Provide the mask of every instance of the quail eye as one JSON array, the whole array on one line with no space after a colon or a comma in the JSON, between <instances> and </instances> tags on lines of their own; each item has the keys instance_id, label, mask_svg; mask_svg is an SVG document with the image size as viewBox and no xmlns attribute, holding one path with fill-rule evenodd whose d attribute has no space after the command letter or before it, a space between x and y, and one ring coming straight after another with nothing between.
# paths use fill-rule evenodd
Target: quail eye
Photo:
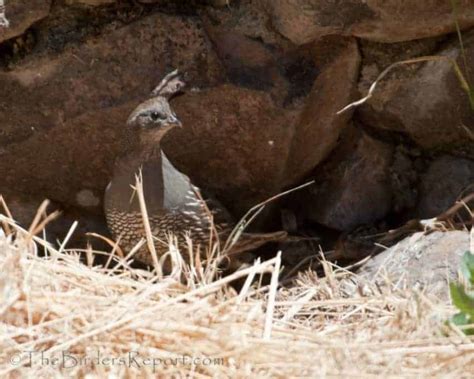
<instances>
[{"instance_id":1,"label":"quail eye","mask_svg":"<svg viewBox=\"0 0 474 379\"><path fill-rule=\"evenodd\" d=\"M150 118L154 121L156 121L160 119L161 120L165 119L165 118L161 113L157 112L151 112L150 114Z\"/></svg>"}]
</instances>

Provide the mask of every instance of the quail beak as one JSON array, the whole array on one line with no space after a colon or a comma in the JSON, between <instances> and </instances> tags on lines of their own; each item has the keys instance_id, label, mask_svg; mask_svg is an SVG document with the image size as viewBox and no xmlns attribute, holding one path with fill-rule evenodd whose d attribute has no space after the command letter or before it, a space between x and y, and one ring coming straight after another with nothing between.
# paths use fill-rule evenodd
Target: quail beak
<instances>
[{"instance_id":1,"label":"quail beak","mask_svg":"<svg viewBox=\"0 0 474 379\"><path fill-rule=\"evenodd\" d=\"M168 118L168 124L182 128L182 124L181 122L176 116L172 115Z\"/></svg>"}]
</instances>

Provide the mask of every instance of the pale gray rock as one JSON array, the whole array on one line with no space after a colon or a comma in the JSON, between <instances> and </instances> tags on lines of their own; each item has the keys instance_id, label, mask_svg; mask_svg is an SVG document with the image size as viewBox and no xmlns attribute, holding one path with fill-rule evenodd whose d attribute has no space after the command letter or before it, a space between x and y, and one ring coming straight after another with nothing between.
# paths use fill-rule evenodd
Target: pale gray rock
<instances>
[{"instance_id":1,"label":"pale gray rock","mask_svg":"<svg viewBox=\"0 0 474 379\"><path fill-rule=\"evenodd\" d=\"M426 236L422 231L414 234L376 256L359 269L358 273L361 278L383 286L389 283L397 288L416 288L443 299L449 299L449 282L458 279L458 271L462 257L470 247L470 237L468 231L452 231L446 232L436 231Z\"/></svg>"}]
</instances>

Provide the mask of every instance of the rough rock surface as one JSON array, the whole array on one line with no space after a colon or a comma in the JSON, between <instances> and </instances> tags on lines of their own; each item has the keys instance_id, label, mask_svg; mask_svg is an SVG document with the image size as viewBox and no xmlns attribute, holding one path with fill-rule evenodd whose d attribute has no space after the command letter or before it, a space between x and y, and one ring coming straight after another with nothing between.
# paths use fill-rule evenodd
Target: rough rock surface
<instances>
[{"instance_id":1,"label":"rough rock surface","mask_svg":"<svg viewBox=\"0 0 474 379\"><path fill-rule=\"evenodd\" d=\"M473 157L474 115L450 65L441 61L398 69L381 82L369 104L358 109L353 120L350 112L338 116L336 112L355 99L357 87L362 93L382 69L401 59L434 54L441 48L446 56L457 57L464 69L455 35L389 44L374 41L408 40L454 31L450 6L440 0L399 2L374 0L326 1L307 0L283 1L220 1L141 0L137 1L89 0L67 0L56 2L33 0L6 2L11 28L0 30L0 193L8 195L19 192L36 199L49 198L68 213L71 208L101 217L103 191L111 177L114 158L128 146L122 129L129 112L146 97L164 74L177 67L184 73L188 87L185 93L171 101L185 128L171 131L162 145L172 161L196 183L223 202L237 217L256 203L314 177L318 183L313 189L294 193L299 209L289 208L291 233L304 234L317 223L332 240L362 224L371 223L390 214L394 219L434 213L450 205L459 191L472 181L469 156ZM462 28L473 25L473 3L459 0L458 17ZM474 67L474 35L463 34L469 68ZM434 157L455 152L465 156L445 165L435 161L427 172L426 168ZM275 213L265 220L279 224ZM448 152L426 151L432 148Z\"/></svg>"},{"instance_id":2,"label":"rough rock surface","mask_svg":"<svg viewBox=\"0 0 474 379\"><path fill-rule=\"evenodd\" d=\"M376 140L364 134L359 133L347 137L351 140L346 148L339 149L321 171L317 170L315 174L316 185L309 188L304 203L303 212L308 219L334 229L345 231L349 231L358 226L380 220L391 210L392 194L390 186L389 173L393 150L391 146Z\"/></svg>"},{"instance_id":3,"label":"rough rock surface","mask_svg":"<svg viewBox=\"0 0 474 379\"><path fill-rule=\"evenodd\" d=\"M283 96L288 89L289 84L281 71L279 61L278 63L279 54L272 52L269 46L245 35L239 32L221 27L214 27L209 22L204 24L206 30L217 54L225 68L228 80L234 84L244 87L265 91L271 91L275 98ZM307 77L308 81L313 81L316 74L315 66L312 71L313 75Z\"/></svg>"},{"instance_id":4,"label":"rough rock surface","mask_svg":"<svg viewBox=\"0 0 474 379\"><path fill-rule=\"evenodd\" d=\"M418 215L422 218L431 218L440 214L453 205L456 201L474 191L474 161L466 159L449 156L443 156L433 161L426 173L422 176L420 192L420 198L418 206Z\"/></svg>"},{"instance_id":5,"label":"rough rock surface","mask_svg":"<svg viewBox=\"0 0 474 379\"><path fill-rule=\"evenodd\" d=\"M231 85L223 85L177 98L175 102L175 109L184 125L183 130L176 130L164 139L163 148L180 169L187 173L201 186L212 190L219 199L229 205L239 213L281 188L281 182L295 123L297 112L288 110L282 111L265 92L247 89Z\"/></svg>"},{"instance_id":6,"label":"rough rock surface","mask_svg":"<svg viewBox=\"0 0 474 379\"><path fill-rule=\"evenodd\" d=\"M436 231L426 236L421 232L416 233L376 256L359 269L358 273L363 278L374 280L381 285L387 284L387 280L399 288L408 287L422 289L443 299L449 300L449 290L448 281L458 279L458 271L463 254L469 250L470 237L468 231L460 231L440 232Z\"/></svg>"},{"instance_id":7,"label":"rough rock surface","mask_svg":"<svg viewBox=\"0 0 474 379\"><path fill-rule=\"evenodd\" d=\"M245 3L240 2L242 6L234 6L221 8L211 7L206 8L203 13L207 22L215 27L243 35L257 41L261 41L267 45L279 48L294 45L272 27L270 16L262 5L262 0L246 0Z\"/></svg>"},{"instance_id":8,"label":"rough rock surface","mask_svg":"<svg viewBox=\"0 0 474 379\"><path fill-rule=\"evenodd\" d=\"M474 113L471 108L467 93L463 90L451 64L446 60L423 63L404 69L395 69L392 75L382 81L369 102L358 110L358 115L365 124L375 128L400 132L405 134L423 148L443 148L447 149L468 143L472 144L472 137L474 121ZM474 33L463 37L469 72L474 69ZM444 56L456 59L459 65L464 69L464 65L457 40L453 40L450 45L439 53Z\"/></svg>"},{"instance_id":9,"label":"rough rock surface","mask_svg":"<svg viewBox=\"0 0 474 379\"><path fill-rule=\"evenodd\" d=\"M353 85L357 78L360 59L355 40L348 40L339 46L338 53L334 60L324 66L311 89L308 99L299 121L292 144L286 172L286 185L291 185L300 180L324 160L335 147L339 138L350 120L351 114L336 115L337 111L353 99L355 89ZM326 44L324 40L319 44L315 44L322 50L315 49L313 54L317 55L329 48L333 48L331 43Z\"/></svg>"},{"instance_id":10,"label":"rough rock surface","mask_svg":"<svg viewBox=\"0 0 474 379\"><path fill-rule=\"evenodd\" d=\"M57 211L61 212L60 217L51 221L47 224L44 232L48 240L52 242L63 241L67 232L72 227L73 223L77 221L77 225L74 233L69 240L69 244L65 247L73 246L76 248L86 248L86 241L84 238L85 233L91 232L98 233L104 236L108 235L103 218L99 215L87 213L82 209L66 208L57 203L51 202L46 210L47 214ZM36 215L40 206L44 202L44 197L26 194L14 193L16 194L4 196L4 200L13 218L20 226L28 230ZM100 240L96 239L91 240L96 248L108 249L108 245L102 244ZM5 213L2 207L0 213ZM0 233L2 228L0 224Z\"/></svg>"},{"instance_id":11,"label":"rough rock surface","mask_svg":"<svg viewBox=\"0 0 474 379\"><path fill-rule=\"evenodd\" d=\"M111 4L117 1L115 0L66 0L66 3L69 4L80 4L92 6L97 6L107 4Z\"/></svg>"},{"instance_id":12,"label":"rough rock surface","mask_svg":"<svg viewBox=\"0 0 474 379\"><path fill-rule=\"evenodd\" d=\"M359 60L359 56L354 41L340 39L287 52L273 52L266 46L240 34L214 31L210 33L217 53L221 58L229 80L234 86L225 85L184 96L176 101L177 112L185 123L185 130L178 131L164 142L164 148L183 171L188 173L199 184L212 190L237 213L242 213L251 206L279 192L286 186L295 184L325 158L335 146L338 136L347 124L348 116L340 117L335 114L337 107L350 99L353 91ZM320 53L329 48L333 51L328 62L317 61ZM336 84L331 80L335 75L341 79ZM187 146L185 151L178 146ZM201 168L206 161L206 169Z\"/></svg>"},{"instance_id":13,"label":"rough rock surface","mask_svg":"<svg viewBox=\"0 0 474 379\"><path fill-rule=\"evenodd\" d=\"M443 0L410 0L401 2L397 0L356 0L342 1L328 0L324 1L316 0L267 0L266 5L274 26L279 32L296 44L304 44L329 34L349 35L381 42L396 42L423 38L445 34L455 31L455 20L450 2ZM462 0L457 2L457 14L456 18L462 28L467 28L474 25L474 4L469 0Z\"/></svg>"},{"instance_id":14,"label":"rough rock surface","mask_svg":"<svg viewBox=\"0 0 474 379\"><path fill-rule=\"evenodd\" d=\"M36 193L54 200L72 205L78 205L78 193L88 189L101 198L105 187L110 178L113 162L123 143L123 126L128 114L152 89L165 73L176 66L186 72L189 80L197 85L212 85L222 78L222 70L199 23L195 20L156 14L79 46L70 47L56 57L32 57L8 72L0 72L0 118L2 125L0 132L0 172L4 173L0 187L2 192L14 189L26 193Z\"/></svg>"},{"instance_id":15,"label":"rough rock surface","mask_svg":"<svg viewBox=\"0 0 474 379\"><path fill-rule=\"evenodd\" d=\"M145 98L166 72L176 67L182 70L189 85L188 92L172 102L185 127L182 131L173 131L164 142L164 149L178 166L198 184L215 192L217 196L240 213L288 185L293 185L330 153L350 115L336 116L335 110L350 100L356 85L359 57L355 40L335 39L306 47L289 50L277 50L239 33L208 29L210 41L198 20L157 13L107 34L88 39L84 44L69 46L57 56L31 57L7 72L0 72L0 85L7 90L0 93L0 119L4 120L0 134L0 171L8 172L0 186L1 192L13 188L26 193L36 192L57 201L76 206L95 207L100 212L101 204L97 202L110 178L114 159L124 145L122 128L130 110Z\"/></svg>"},{"instance_id":16,"label":"rough rock surface","mask_svg":"<svg viewBox=\"0 0 474 379\"><path fill-rule=\"evenodd\" d=\"M9 26L8 28L0 26L0 42L13 38L20 35L34 23L44 18L48 15L50 8L51 0L6 0L6 10L5 14L9 22Z\"/></svg>"}]
</instances>

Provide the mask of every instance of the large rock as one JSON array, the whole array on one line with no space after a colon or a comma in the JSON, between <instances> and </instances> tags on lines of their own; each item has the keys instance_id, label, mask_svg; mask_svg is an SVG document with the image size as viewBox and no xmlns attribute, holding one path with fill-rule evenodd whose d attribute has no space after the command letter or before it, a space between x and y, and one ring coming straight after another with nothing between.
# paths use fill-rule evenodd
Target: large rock
<instances>
[{"instance_id":1,"label":"large rock","mask_svg":"<svg viewBox=\"0 0 474 379\"><path fill-rule=\"evenodd\" d=\"M304 205L301 209L307 219L341 231L349 231L360 225L372 223L381 219L391 210L392 200L392 192L390 186L389 170L392 162L393 148L362 133L356 132L345 137L346 143L340 146L331 157L330 161L325 164L321 170L317 170L314 177L316 184L308 189L307 194L303 199Z\"/></svg>"},{"instance_id":2,"label":"large rock","mask_svg":"<svg viewBox=\"0 0 474 379\"><path fill-rule=\"evenodd\" d=\"M380 286L394 284L400 289L407 287L420 289L444 299L449 299L449 281L457 280L461 259L465 252L469 251L470 245L469 232L463 231L437 232L426 235L420 232L414 234L376 256L358 270L360 277L376 283Z\"/></svg>"},{"instance_id":3,"label":"large rock","mask_svg":"<svg viewBox=\"0 0 474 379\"><path fill-rule=\"evenodd\" d=\"M102 216L88 213L82 209L67 207L62 207L61 204L51 202L46 209L46 214L50 214L55 211L59 211L61 216L50 221L41 232L41 236L46 236L47 240L53 243L58 241L62 242L75 222L77 222L74 232L70 237L67 247L72 246L77 249L83 248L87 248L87 243L91 243L96 249L106 249L110 247L103 243L100 239L87 237L86 234L92 232L107 236L108 232L105 222ZM29 230L40 206L44 202L44 197L27 194L14 193L3 198L14 221L24 229ZM0 214L6 214L6 211L0 205ZM0 234L2 227L0 223Z\"/></svg>"},{"instance_id":4,"label":"large rock","mask_svg":"<svg viewBox=\"0 0 474 379\"><path fill-rule=\"evenodd\" d=\"M108 4L112 4L116 2L116 0L66 0L66 3L69 4L81 4L91 6L98 6Z\"/></svg>"},{"instance_id":5,"label":"large rock","mask_svg":"<svg viewBox=\"0 0 474 379\"><path fill-rule=\"evenodd\" d=\"M270 92L274 93L274 98L281 98L287 92L289 84L287 78L282 74L284 63L280 65L278 60L283 58L280 53L276 53L266 44L258 41L240 32L224 27L213 26L208 19L204 24L205 28L217 54L221 61L226 71L227 77L230 82L239 86ZM310 74L304 76L311 84L314 80L316 75L316 65L307 62L307 68ZM307 87L304 96L310 90Z\"/></svg>"},{"instance_id":6,"label":"large rock","mask_svg":"<svg viewBox=\"0 0 474 379\"><path fill-rule=\"evenodd\" d=\"M4 173L0 185L0 192L17 191L32 193L61 202L78 206L84 205L84 190L89 191L89 198L102 198L104 188L109 180L114 159L123 143L123 126L128 114L138 102L145 98L166 72L177 67L185 72L189 81L198 86L214 85L223 78L221 67L198 21L194 19L155 14L135 23L97 38L88 40L84 45L70 47L58 56L31 57L10 71L0 73L0 172ZM102 209L99 203L95 209Z\"/></svg>"},{"instance_id":7,"label":"large rock","mask_svg":"<svg viewBox=\"0 0 474 379\"><path fill-rule=\"evenodd\" d=\"M263 192L268 196L297 183L327 157L334 148L341 134L346 127L350 118L350 114L336 115L337 111L354 97L354 84L357 80L360 58L356 41L350 38L330 37L323 38L316 43L298 47L293 46L268 28L268 21L256 2L250 2L235 11L207 11L206 29L226 70L229 81L236 85L265 92L271 95L272 108L268 108L270 114L275 112L280 116L286 114L294 119L292 123L285 122L287 130L291 130L291 137L282 142L275 138L270 141L274 147L285 146L279 153L286 153L277 158L278 165L286 166L284 170L274 170L273 175L253 184L255 188L266 188L273 185L273 193ZM267 162L265 150L256 145L255 162ZM252 165L256 171L258 168L252 160L247 159L243 167ZM245 193L245 187L238 186L238 191ZM267 125L271 129L277 125ZM256 201L263 197L254 197ZM247 120L241 119L244 124Z\"/></svg>"},{"instance_id":8,"label":"large rock","mask_svg":"<svg viewBox=\"0 0 474 379\"><path fill-rule=\"evenodd\" d=\"M323 161L336 146L339 138L351 119L351 113L336 115L342 104L347 104L348 100L354 98L355 90L353 83L357 80L360 58L356 42L350 39L343 43L338 40L326 39L315 45L314 56L327 54L331 56L329 52L333 49L337 51L333 60L323 65L321 71L313 85L310 92L296 129L287 163L285 184L289 186L300 180L314 169L317 165Z\"/></svg>"},{"instance_id":9,"label":"large rock","mask_svg":"<svg viewBox=\"0 0 474 379\"><path fill-rule=\"evenodd\" d=\"M474 25L474 3L469 0L457 1L457 16L453 17L453 10L449 1L441 0L420 1L416 0L409 0L402 3L398 0L356 0L342 1L328 0L324 1L316 0L268 0L266 4L268 11L271 15L274 27L282 34L296 44L305 44L326 35L335 34L348 35L381 42L397 42L423 38L445 34L455 31L455 19L462 28L468 28Z\"/></svg>"},{"instance_id":10,"label":"large rock","mask_svg":"<svg viewBox=\"0 0 474 379\"><path fill-rule=\"evenodd\" d=\"M239 213L285 188L296 184L330 154L350 118L350 113L338 117L337 110L353 98L360 59L356 42L349 38L325 38L317 43L297 48L265 29L265 20L257 7L249 5L236 12L210 10L206 13L204 25L216 52L224 67L228 80L231 84L203 90L195 94L190 93L176 100L179 115L190 121L191 129L179 131L165 141L165 148L179 167L203 187L210 188L231 208ZM213 114L205 113L202 109L212 109ZM188 146L184 153L181 146Z\"/></svg>"},{"instance_id":11,"label":"large rock","mask_svg":"<svg viewBox=\"0 0 474 379\"><path fill-rule=\"evenodd\" d=\"M239 215L253 205L281 191L287 186L294 185L325 159L335 146L339 136L347 124L349 115L337 116L336 111L338 107L351 99L357 74L359 56L354 40L337 39L296 50L277 52L240 34L212 31L211 38L224 65L231 85L224 85L183 96L175 101L178 116L184 119L185 128L166 139L164 145L165 149L181 169L188 174L202 187L209 188ZM321 54L329 60L325 62L318 60ZM339 77L335 83L333 77Z\"/></svg>"},{"instance_id":12,"label":"large rock","mask_svg":"<svg viewBox=\"0 0 474 379\"><path fill-rule=\"evenodd\" d=\"M0 43L11 38L19 36L24 32L34 23L46 17L49 13L51 0L7 0L5 5L6 9L5 15L9 22L9 27L4 27L0 26Z\"/></svg>"},{"instance_id":13,"label":"large rock","mask_svg":"<svg viewBox=\"0 0 474 379\"><path fill-rule=\"evenodd\" d=\"M474 161L466 159L449 156L443 156L433 161L426 172L422 177L420 192L420 200L418 206L418 214L420 218L431 218L439 215L449 208L458 200L464 196L474 192Z\"/></svg>"},{"instance_id":14,"label":"large rock","mask_svg":"<svg viewBox=\"0 0 474 379\"><path fill-rule=\"evenodd\" d=\"M285 38L273 28L269 27L271 24L271 17L262 5L262 0L249 0L234 6L232 3L230 7L217 8L215 7L206 7L201 13L207 21L207 23L216 27L248 37L255 41L261 41L274 48L281 48L292 43Z\"/></svg>"},{"instance_id":15,"label":"large rock","mask_svg":"<svg viewBox=\"0 0 474 379\"><path fill-rule=\"evenodd\" d=\"M363 122L371 127L398 132L405 134L423 148L439 148L448 149L461 145L472 145L472 137L474 130L474 112L471 107L467 93L463 90L452 66L448 60L438 60L411 66L410 68L397 68L389 77L382 80L369 101L358 110L358 115ZM455 59L465 74L464 61L460 50L458 41L454 40L450 45L438 54ZM463 36L468 67L471 72L474 68L474 33ZM363 88L361 92L366 92L367 88Z\"/></svg>"},{"instance_id":16,"label":"large rock","mask_svg":"<svg viewBox=\"0 0 474 379\"><path fill-rule=\"evenodd\" d=\"M204 188L213 190L216 196L237 213L241 213L282 188L282 179L291 141L298 115L297 111L283 110L274 103L269 94L261 91L252 90L230 85L224 85L196 93L191 93L176 100L175 105L176 112L184 124L184 128L166 137L164 149L179 168L190 175L194 181Z\"/></svg>"},{"instance_id":17,"label":"large rock","mask_svg":"<svg viewBox=\"0 0 474 379\"><path fill-rule=\"evenodd\" d=\"M6 172L0 185L0 193L14 190L38 194L59 202L100 212L103 190L110 179L114 159L126 144L123 133L123 125L131 109L146 98L165 73L176 67L183 71L189 85L187 93L173 101L173 107L186 126L182 130L175 130L164 140L164 149L176 165L199 185L213 192L237 213L297 182L325 158L335 146L339 135L346 125L350 115L336 116L335 111L351 100L356 84L359 60L357 45L353 39L330 38L308 46L277 49L233 30L218 29L214 26L207 26L212 44L197 19L190 17L184 18L161 14L153 14L127 26L88 40L80 46L70 44L57 56L32 56L8 72L0 72L0 86L5 90L0 93L0 172Z\"/></svg>"}]
</instances>

